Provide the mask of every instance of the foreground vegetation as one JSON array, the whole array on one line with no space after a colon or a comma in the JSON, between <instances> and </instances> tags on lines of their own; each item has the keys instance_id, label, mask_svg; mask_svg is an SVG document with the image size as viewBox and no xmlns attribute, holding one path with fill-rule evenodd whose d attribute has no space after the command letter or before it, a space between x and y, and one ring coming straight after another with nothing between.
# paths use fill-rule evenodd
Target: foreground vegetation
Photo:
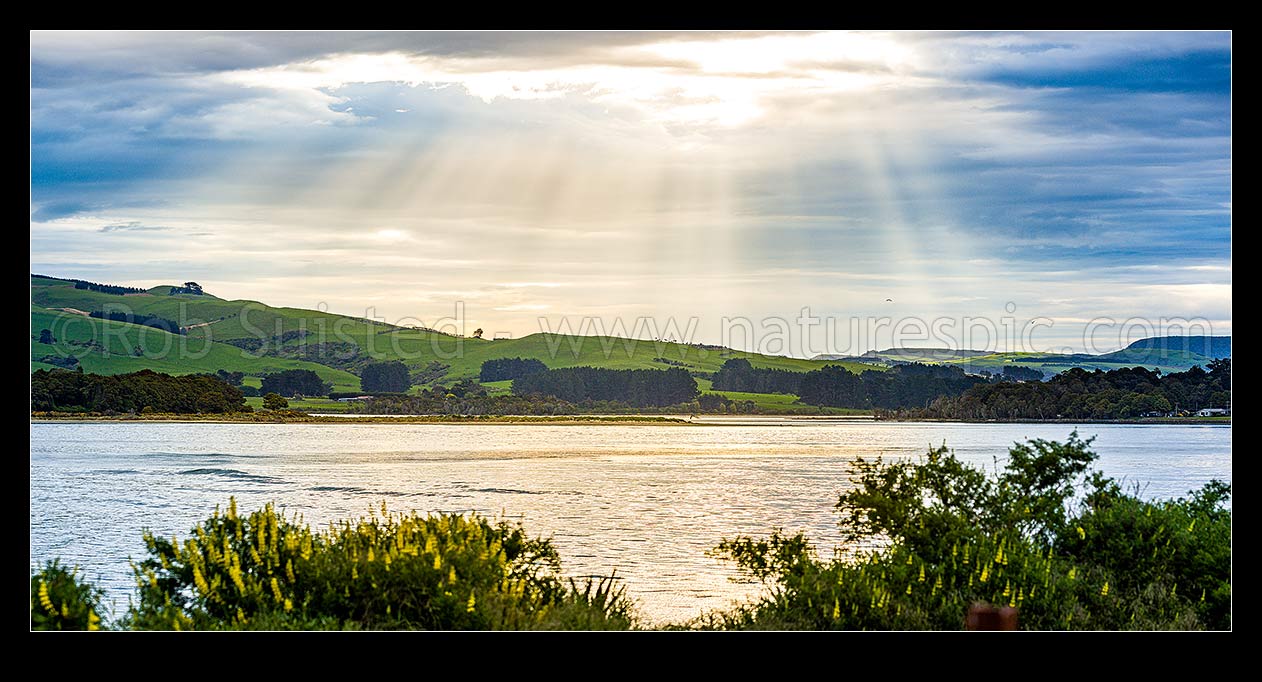
<instances>
[{"instance_id":1,"label":"foreground vegetation","mask_svg":"<svg viewBox=\"0 0 1262 682\"><path fill-rule=\"evenodd\" d=\"M958 460L945 447L932 449L922 461L859 461L850 489L837 502L844 543L831 559L822 559L802 534L727 538L714 551L769 587L760 599L730 610L703 614L692 622L667 627L703 629L961 629L969 606L977 602L1017 607L1022 629L1231 629L1231 487L1215 480L1182 500L1145 501L1089 468L1096 456L1075 433L1065 443L1037 440L1014 445L1004 468L993 477ZM639 626L630 600L612 576L576 581L562 578L560 558L548 539L531 538L521 526L474 516L379 513L316 531L296 517L286 517L270 506L243 516L232 500L180 540L145 534L146 557L132 565L138 587L126 613L109 627L126 629L626 629ZM32 629L98 629L103 616L100 591L53 561L31 576Z\"/></svg>"},{"instance_id":2,"label":"foreground vegetation","mask_svg":"<svg viewBox=\"0 0 1262 682\"><path fill-rule=\"evenodd\" d=\"M1229 629L1231 625L1231 512L1226 506L1231 487L1215 480L1184 500L1146 501L1123 491L1117 482L1087 469L1096 456L1075 433L1065 443L1037 440L1015 445L1003 470L995 478L958 460L945 447L932 449L922 462L859 461L853 489L841 495L837 504L845 544L832 559L821 559L804 536L776 533L765 539L742 537L724 540L716 552L770 587L765 597L740 609L703 615L691 626L712 629L961 629L969 605L979 602L1018 608L1022 629Z\"/></svg>"},{"instance_id":3,"label":"foreground vegetation","mask_svg":"<svg viewBox=\"0 0 1262 682\"><path fill-rule=\"evenodd\" d=\"M632 606L613 576L577 581L561 577L559 556L548 539L529 538L522 527L477 516L392 514L383 507L380 514L315 531L299 518L282 516L271 505L247 515L238 514L234 499L222 513L219 509L182 541L144 534L147 557L133 565L137 585L135 598L116 628L145 630L512 629L627 629L633 621ZM32 628L37 629L96 629L101 617L99 592L51 563L32 577Z\"/></svg>"}]
</instances>

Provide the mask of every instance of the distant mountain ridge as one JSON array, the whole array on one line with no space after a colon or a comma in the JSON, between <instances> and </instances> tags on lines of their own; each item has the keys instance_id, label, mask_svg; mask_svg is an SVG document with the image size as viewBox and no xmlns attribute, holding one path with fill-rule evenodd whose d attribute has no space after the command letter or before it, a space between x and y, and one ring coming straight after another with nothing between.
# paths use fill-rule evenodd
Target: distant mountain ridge
<instances>
[{"instance_id":1,"label":"distant mountain ridge","mask_svg":"<svg viewBox=\"0 0 1262 682\"><path fill-rule=\"evenodd\" d=\"M1126 350L1147 350L1151 349L1174 350L1197 354L1214 359L1231 358L1231 336L1157 336L1138 340L1127 346Z\"/></svg>"},{"instance_id":2,"label":"distant mountain ridge","mask_svg":"<svg viewBox=\"0 0 1262 682\"><path fill-rule=\"evenodd\" d=\"M1076 353L1072 354L1005 352L992 352L963 349L929 348L896 348L869 351L861 355L819 354L812 359L879 363L890 365L911 362L957 364L978 373L1000 373L1005 366L1029 367L1053 374L1075 367L1091 370L1139 366L1169 372L1185 370L1193 366L1206 365L1212 360L1231 357L1231 336L1159 336L1140 339L1119 350L1101 354Z\"/></svg>"}]
</instances>

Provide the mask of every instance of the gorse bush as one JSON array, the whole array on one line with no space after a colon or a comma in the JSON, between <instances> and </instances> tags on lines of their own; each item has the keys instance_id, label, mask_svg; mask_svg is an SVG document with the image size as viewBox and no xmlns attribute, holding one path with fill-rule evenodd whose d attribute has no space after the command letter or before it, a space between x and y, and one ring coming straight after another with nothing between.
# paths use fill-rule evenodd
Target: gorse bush
<instances>
[{"instance_id":1,"label":"gorse bush","mask_svg":"<svg viewBox=\"0 0 1262 682\"><path fill-rule=\"evenodd\" d=\"M741 537L724 541L715 551L770 587L767 597L727 612L705 614L692 625L703 628L846 629L962 629L969 604L978 602L1019 607L1021 627L1028 629L1230 629L1230 511L1225 508L1231 487L1215 480L1187 499L1151 502L1124 493L1114 480L1086 471L1096 456L1075 432L1065 443L1035 440L1013 446L1003 471L993 478L953 457L945 448L933 448L922 462L859 461L853 489L839 496L840 527L848 548L869 546L822 561L803 535L776 533L764 540Z\"/></svg>"},{"instance_id":2,"label":"gorse bush","mask_svg":"<svg viewBox=\"0 0 1262 682\"><path fill-rule=\"evenodd\" d=\"M245 517L237 513L234 499L223 514L219 510L182 542L145 534L148 558L134 566L139 594L125 624L140 629L341 629L625 629L631 625L631 605L611 578L579 585L560 576L560 559L549 541L529 538L521 527L476 516L391 514L383 507L381 515L334 525L318 533L298 520L284 518L270 505Z\"/></svg>"},{"instance_id":3,"label":"gorse bush","mask_svg":"<svg viewBox=\"0 0 1262 682\"><path fill-rule=\"evenodd\" d=\"M67 570L56 560L52 560L31 576L31 626L33 630L100 630L101 620L100 611L103 594L99 589L78 578L77 570Z\"/></svg>"}]
</instances>

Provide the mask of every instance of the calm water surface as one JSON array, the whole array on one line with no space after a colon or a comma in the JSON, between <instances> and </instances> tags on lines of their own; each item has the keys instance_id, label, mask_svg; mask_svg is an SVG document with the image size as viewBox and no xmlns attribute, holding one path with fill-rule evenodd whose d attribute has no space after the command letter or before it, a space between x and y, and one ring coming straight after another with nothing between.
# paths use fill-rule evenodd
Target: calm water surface
<instances>
[{"instance_id":1,"label":"calm water surface","mask_svg":"<svg viewBox=\"0 0 1262 682\"><path fill-rule=\"evenodd\" d=\"M704 554L724 536L765 534L777 527L806 531L826 553L838 538L832 508L858 456L914 457L945 441L961 458L989 466L1014 441L1033 437L1063 440L1074 427L1063 424L983 424L889 423L742 418L716 426L593 425L589 426L422 424L272 424L31 423L30 489L31 564L57 556L86 568L123 610L132 586L127 557L142 556L141 528L180 537L231 495L247 510L272 501L316 524L361 515L384 500L392 510L479 512L524 520L530 533L552 536L570 575L608 574L614 568L651 622L678 621L756 594L759 586L735 581L731 566ZM1111 476L1142 484L1145 497L1177 497L1213 478L1231 481L1231 427L1191 425L1083 425L1079 434L1097 436L1098 467Z\"/></svg>"}]
</instances>

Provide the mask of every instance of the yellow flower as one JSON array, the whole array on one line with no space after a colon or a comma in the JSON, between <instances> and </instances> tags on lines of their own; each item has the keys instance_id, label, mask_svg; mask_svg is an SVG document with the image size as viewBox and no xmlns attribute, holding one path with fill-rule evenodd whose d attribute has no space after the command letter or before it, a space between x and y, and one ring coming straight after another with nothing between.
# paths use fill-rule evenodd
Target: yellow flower
<instances>
[{"instance_id":1,"label":"yellow flower","mask_svg":"<svg viewBox=\"0 0 1262 682\"><path fill-rule=\"evenodd\" d=\"M39 600L41 604L50 614L55 613L55 608L50 598L47 584L41 579L38 590Z\"/></svg>"},{"instance_id":2,"label":"yellow flower","mask_svg":"<svg viewBox=\"0 0 1262 682\"><path fill-rule=\"evenodd\" d=\"M471 613L475 611L476 600L474 592L471 591L468 601L467 600L466 612Z\"/></svg>"},{"instance_id":3,"label":"yellow flower","mask_svg":"<svg viewBox=\"0 0 1262 682\"><path fill-rule=\"evenodd\" d=\"M1109 584L1107 580L1101 589L1100 596L1107 596L1109 592Z\"/></svg>"},{"instance_id":4,"label":"yellow flower","mask_svg":"<svg viewBox=\"0 0 1262 682\"><path fill-rule=\"evenodd\" d=\"M1084 539L1085 541L1085 535L1086 535L1085 531L1081 526L1077 526L1076 529L1080 537L1080 539Z\"/></svg>"},{"instance_id":5,"label":"yellow flower","mask_svg":"<svg viewBox=\"0 0 1262 682\"><path fill-rule=\"evenodd\" d=\"M193 566L193 572L194 584L202 594L209 595L211 591L209 586L206 581L204 576L197 566Z\"/></svg>"}]
</instances>

